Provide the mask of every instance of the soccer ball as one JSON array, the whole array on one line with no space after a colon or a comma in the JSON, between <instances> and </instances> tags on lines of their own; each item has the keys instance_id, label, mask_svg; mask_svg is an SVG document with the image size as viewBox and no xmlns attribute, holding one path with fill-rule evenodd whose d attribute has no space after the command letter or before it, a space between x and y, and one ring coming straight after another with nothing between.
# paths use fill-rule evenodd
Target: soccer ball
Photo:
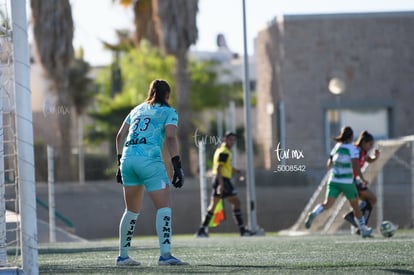
<instances>
[{"instance_id":1,"label":"soccer ball","mask_svg":"<svg viewBox=\"0 0 414 275\"><path fill-rule=\"evenodd\" d=\"M388 221L383 221L380 226L380 230L382 235L385 237L392 237L394 234L397 228L392 222Z\"/></svg>"}]
</instances>

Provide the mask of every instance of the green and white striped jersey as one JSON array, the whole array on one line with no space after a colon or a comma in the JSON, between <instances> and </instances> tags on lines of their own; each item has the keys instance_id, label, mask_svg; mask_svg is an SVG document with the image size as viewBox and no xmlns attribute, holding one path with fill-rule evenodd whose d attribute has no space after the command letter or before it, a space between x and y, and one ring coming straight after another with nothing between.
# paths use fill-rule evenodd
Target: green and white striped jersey
<instances>
[{"instance_id":1,"label":"green and white striped jersey","mask_svg":"<svg viewBox=\"0 0 414 275\"><path fill-rule=\"evenodd\" d=\"M332 166L330 174L329 181L334 183L349 184L353 184L353 178L352 159L359 159L359 152L356 148L352 143L337 143L332 150L330 155L332 160Z\"/></svg>"}]
</instances>

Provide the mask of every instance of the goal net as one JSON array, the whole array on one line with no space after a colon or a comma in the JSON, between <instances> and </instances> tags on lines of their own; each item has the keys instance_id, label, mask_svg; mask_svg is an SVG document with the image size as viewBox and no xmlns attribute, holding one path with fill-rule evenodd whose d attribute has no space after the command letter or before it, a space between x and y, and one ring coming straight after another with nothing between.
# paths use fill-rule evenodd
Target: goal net
<instances>
[{"instance_id":1,"label":"goal net","mask_svg":"<svg viewBox=\"0 0 414 275\"><path fill-rule=\"evenodd\" d=\"M0 111L0 238L0 266L2 270L7 270L8 274L17 273L22 269L25 274L38 274L37 251L37 230L34 170L33 133L30 85L30 71L27 27L26 0L0 0Z\"/></svg>"},{"instance_id":2,"label":"goal net","mask_svg":"<svg viewBox=\"0 0 414 275\"><path fill-rule=\"evenodd\" d=\"M376 195L378 200L372 215L369 226L378 228L383 218L391 220L404 227L413 227L414 217L414 151L413 147L414 143L414 136L407 136L402 138L387 140L380 140L373 146L381 151L379 159L374 162L365 165L362 169L365 177L370 183L369 187ZM332 207L319 215L314 221L310 229L306 229L304 225L305 220L309 212L313 210L317 204L322 203L325 199L326 187L329 174L327 172L309 201L293 226L286 231L292 234L305 231L307 232L334 233L340 230L349 229L349 224L342 217L351 210L349 204L344 196L340 196ZM384 206L389 193L390 197L394 192L398 192L399 204L403 203L405 212L398 211L386 212Z\"/></svg>"}]
</instances>

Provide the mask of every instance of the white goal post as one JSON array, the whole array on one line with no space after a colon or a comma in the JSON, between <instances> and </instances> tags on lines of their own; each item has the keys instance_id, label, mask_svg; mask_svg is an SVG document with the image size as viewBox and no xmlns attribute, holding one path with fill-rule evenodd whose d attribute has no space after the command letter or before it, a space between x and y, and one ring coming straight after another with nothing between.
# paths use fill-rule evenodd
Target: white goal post
<instances>
[{"instance_id":1,"label":"white goal post","mask_svg":"<svg viewBox=\"0 0 414 275\"><path fill-rule=\"evenodd\" d=\"M14 66L16 105L16 133L18 164L19 204L19 209L21 221L21 239L22 265L24 273L33 274L38 274L37 224L36 203L36 198L34 164L34 145L31 100L30 77L30 57L28 40L26 2L25 0L13 0L11 4L12 18L12 25L14 56Z\"/></svg>"},{"instance_id":2,"label":"white goal post","mask_svg":"<svg viewBox=\"0 0 414 275\"><path fill-rule=\"evenodd\" d=\"M9 153L4 151L6 139L8 144L13 143L7 150L12 148L14 161L7 163L7 167L1 171L6 171L14 176L11 180L17 187L16 198L18 205L16 220L18 231L15 236L20 240L20 246L18 254L20 258L17 268L21 268L24 274L38 274L38 255L36 205L34 163L33 131L30 82L30 60L28 38L28 25L26 7L26 0L0 0L5 8L2 12L5 16L11 14L10 29L5 31L10 32L9 38L11 51L7 57L7 67L12 69L7 72L10 83L7 83L7 95L5 89L0 89L2 99L0 116L8 118L8 127L13 133L12 137L0 135L2 148L0 152L1 164L6 165L3 161ZM1 191L7 185L5 172L1 175ZM5 211L5 198L2 197L0 210ZM0 243L0 256L4 251L4 243ZM7 115L5 111L5 99L8 98L7 107ZM6 225L8 215L2 213L5 217ZM2 88L6 85L2 80ZM2 59L1 70L4 64ZM7 267L11 264L4 263ZM0 235L0 241L4 241ZM6 128L3 124L2 130ZM6 122L2 120L2 124Z\"/></svg>"}]
</instances>

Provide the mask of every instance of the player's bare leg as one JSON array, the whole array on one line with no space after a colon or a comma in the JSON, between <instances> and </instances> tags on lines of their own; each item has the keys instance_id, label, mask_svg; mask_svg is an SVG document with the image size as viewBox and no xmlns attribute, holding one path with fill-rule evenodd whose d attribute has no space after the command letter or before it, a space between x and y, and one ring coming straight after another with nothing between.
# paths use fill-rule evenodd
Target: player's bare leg
<instances>
[{"instance_id":1,"label":"player's bare leg","mask_svg":"<svg viewBox=\"0 0 414 275\"><path fill-rule=\"evenodd\" d=\"M367 189L363 191L358 192L360 196L359 199L361 202L359 204L359 208L362 212L363 215L365 219L365 223L368 224L368 221L370 217L372 210L375 205L377 201L376 195L375 195L371 190ZM358 228L358 226L354 218L355 217L353 211L351 211L344 216L344 219L351 223L354 227ZM355 232L358 234L358 231Z\"/></svg>"},{"instance_id":2,"label":"player's bare leg","mask_svg":"<svg viewBox=\"0 0 414 275\"><path fill-rule=\"evenodd\" d=\"M360 208L365 218L367 224L372 211L372 210L375 205L377 201L377 197L376 196L371 190L368 189L360 193L360 200L362 201L360 204Z\"/></svg>"}]
</instances>

